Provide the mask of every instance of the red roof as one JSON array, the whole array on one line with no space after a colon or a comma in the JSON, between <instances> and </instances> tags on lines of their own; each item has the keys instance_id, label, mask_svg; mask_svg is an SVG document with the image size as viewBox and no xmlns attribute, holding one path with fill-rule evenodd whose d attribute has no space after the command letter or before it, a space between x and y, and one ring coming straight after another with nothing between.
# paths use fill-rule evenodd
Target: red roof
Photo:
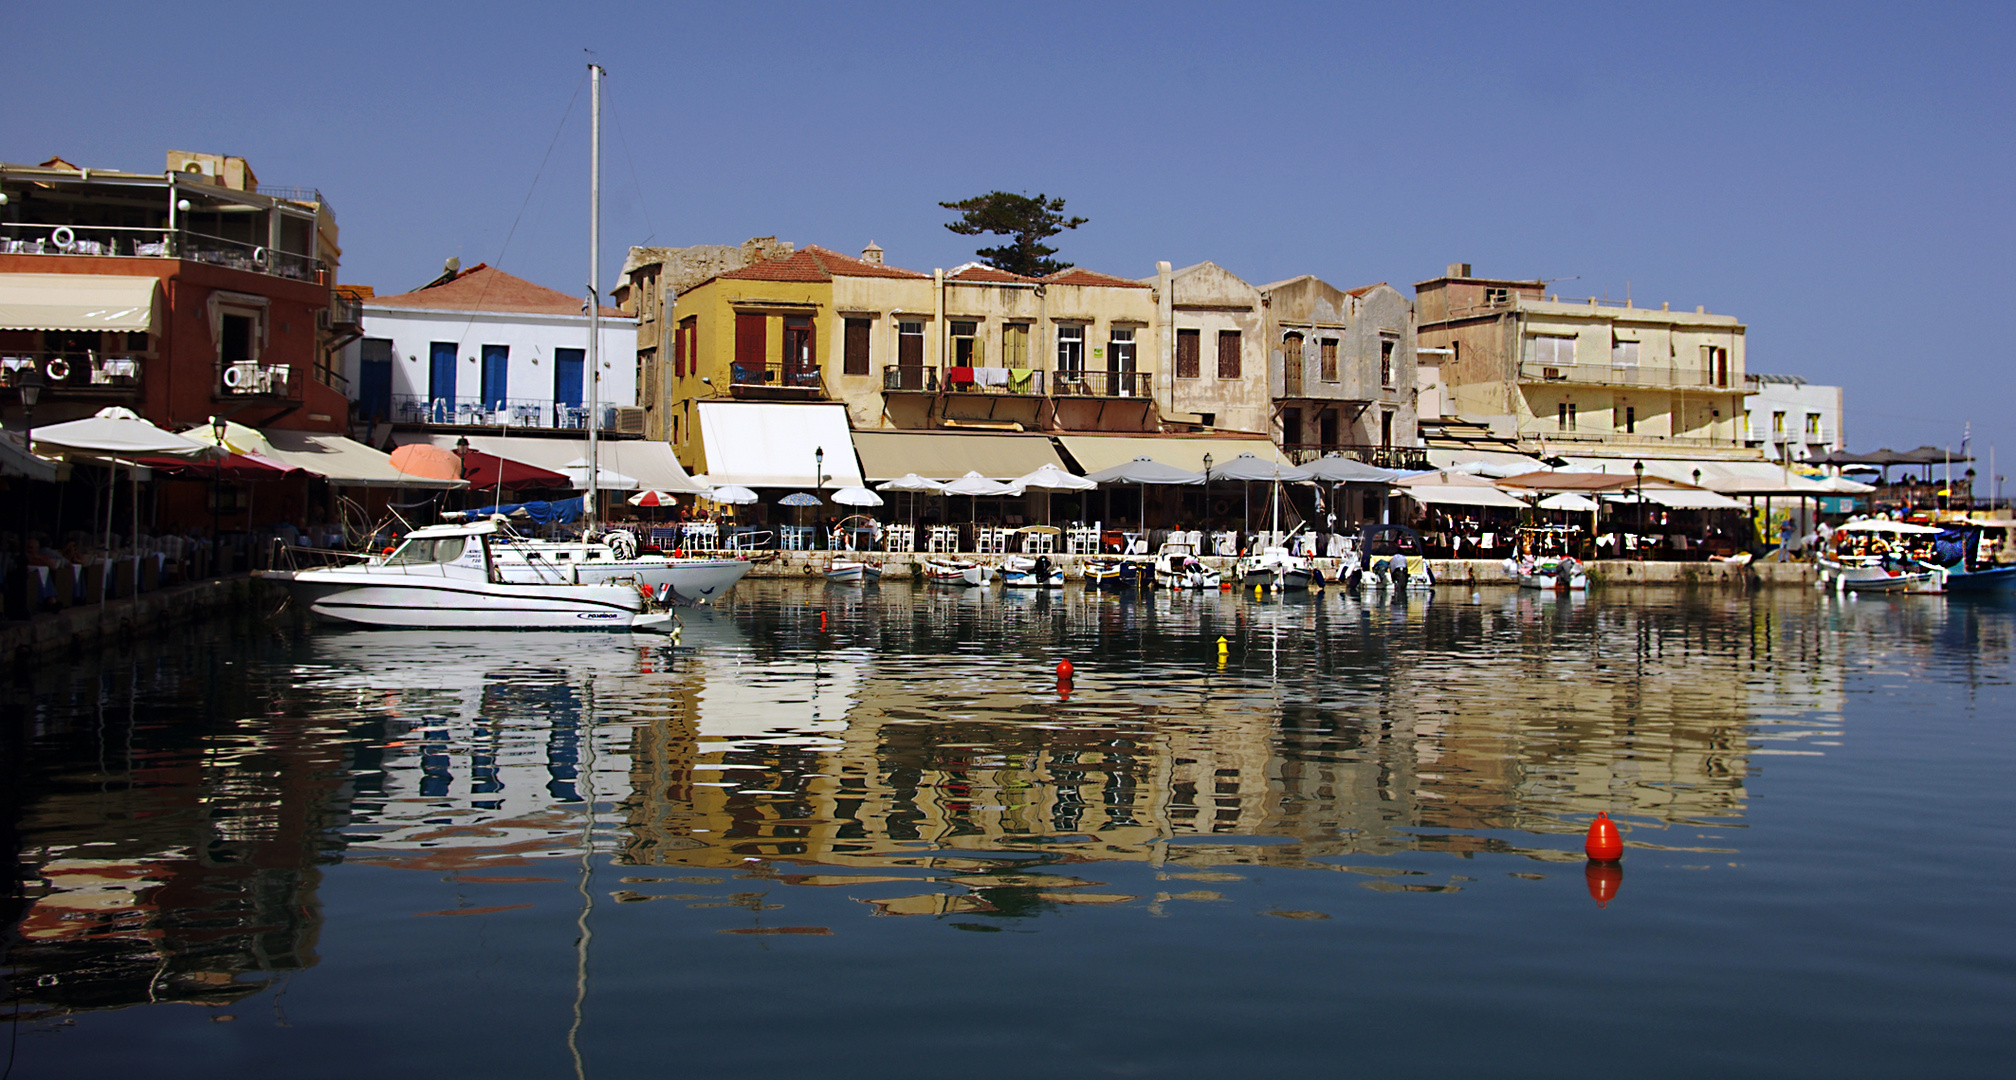
<instances>
[{"instance_id":1,"label":"red roof","mask_svg":"<svg viewBox=\"0 0 2016 1080\"><path fill-rule=\"evenodd\" d=\"M1064 285L1118 287L1149 289L1150 285L1074 267L1047 276L1040 280L1047 283Z\"/></svg>"},{"instance_id":2,"label":"red roof","mask_svg":"<svg viewBox=\"0 0 2016 1080\"><path fill-rule=\"evenodd\" d=\"M565 315L585 315L585 298L555 291L483 264L479 264L447 279L411 292L370 298L371 305L404 308ZM630 317L617 308L605 305L600 309L604 317Z\"/></svg>"},{"instance_id":3,"label":"red roof","mask_svg":"<svg viewBox=\"0 0 2016 1080\"><path fill-rule=\"evenodd\" d=\"M1346 294L1355 297L1362 297L1368 294L1372 291L1387 284L1384 282L1374 284L1354 289L1348 290Z\"/></svg>"},{"instance_id":4,"label":"red roof","mask_svg":"<svg viewBox=\"0 0 2016 1080\"><path fill-rule=\"evenodd\" d=\"M1038 279L1015 274L982 264L974 263L962 267L946 277L948 281L955 281L981 283L1037 283Z\"/></svg>"},{"instance_id":5,"label":"red roof","mask_svg":"<svg viewBox=\"0 0 2016 1080\"><path fill-rule=\"evenodd\" d=\"M717 275L717 279L792 282L828 282L838 276L907 279L928 279L927 275L890 266L865 262L818 246L812 245L783 257L769 260Z\"/></svg>"}]
</instances>

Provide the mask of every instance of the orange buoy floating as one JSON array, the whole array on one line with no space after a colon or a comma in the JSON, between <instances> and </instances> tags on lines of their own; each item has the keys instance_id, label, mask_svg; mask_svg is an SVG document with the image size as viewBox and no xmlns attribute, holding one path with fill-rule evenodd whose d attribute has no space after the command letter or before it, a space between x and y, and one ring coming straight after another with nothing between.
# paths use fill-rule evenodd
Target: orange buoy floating
<instances>
[{"instance_id":1,"label":"orange buoy floating","mask_svg":"<svg viewBox=\"0 0 2016 1080\"><path fill-rule=\"evenodd\" d=\"M1073 678L1074 668L1069 659L1059 661L1056 667L1056 674L1059 682L1068 682Z\"/></svg>"},{"instance_id":2,"label":"orange buoy floating","mask_svg":"<svg viewBox=\"0 0 2016 1080\"><path fill-rule=\"evenodd\" d=\"M1621 888L1623 872L1620 864L1614 861L1592 860L1585 865L1585 877L1589 893L1597 903L1599 908L1606 908L1609 901L1615 898Z\"/></svg>"},{"instance_id":3,"label":"orange buoy floating","mask_svg":"<svg viewBox=\"0 0 2016 1080\"><path fill-rule=\"evenodd\" d=\"M1620 859L1623 852L1621 837L1615 825L1604 812L1599 812L1595 820L1591 822L1585 842L1585 852L1589 859L1602 862L1614 862Z\"/></svg>"}]
</instances>

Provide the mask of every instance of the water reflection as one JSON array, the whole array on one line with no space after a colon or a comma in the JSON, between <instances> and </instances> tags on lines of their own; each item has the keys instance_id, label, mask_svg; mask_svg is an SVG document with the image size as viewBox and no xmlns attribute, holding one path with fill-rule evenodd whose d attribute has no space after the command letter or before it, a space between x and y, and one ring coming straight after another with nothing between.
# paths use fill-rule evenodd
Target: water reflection
<instances>
[{"instance_id":1,"label":"water reflection","mask_svg":"<svg viewBox=\"0 0 2016 1080\"><path fill-rule=\"evenodd\" d=\"M321 882L330 865L388 867L474 883L583 885L570 864L592 849L621 869L594 887L622 904L665 898L695 882L647 868L732 871L757 885L684 898L748 915L733 933L826 934L833 928L767 921L773 890L886 885L860 903L871 917L943 916L972 931L1076 905L1159 914L1176 904L1212 904L1254 867L1347 873L1376 892L1455 892L1469 879L1392 862L1399 853L1512 856L1526 866L1579 862L1581 830L1598 810L1618 820L1632 849L1726 854L1740 850L1752 774L1772 755L1820 755L1843 742L1844 673L1942 669L1967 686L2006 677L2010 621L2004 610L1924 598L1879 603L1795 593L1708 593L1615 602L1497 590L1385 602L1325 593L1261 599L1235 594L1120 596L752 583L721 607L689 614L682 646L610 635L297 632L253 624L34 676L6 691L9 714L25 718L9 749L12 838L23 884L7 961L16 994L34 1009L77 1010L166 1001L226 1004L316 962ZM1123 862L1153 870L1153 889L1109 886L1100 865ZM1589 895L1610 904L1622 877L1588 872ZM1059 696L1052 670L1061 657L1078 669L1072 694ZM1268 909L1264 915L1317 920L1324 912Z\"/></svg>"}]
</instances>

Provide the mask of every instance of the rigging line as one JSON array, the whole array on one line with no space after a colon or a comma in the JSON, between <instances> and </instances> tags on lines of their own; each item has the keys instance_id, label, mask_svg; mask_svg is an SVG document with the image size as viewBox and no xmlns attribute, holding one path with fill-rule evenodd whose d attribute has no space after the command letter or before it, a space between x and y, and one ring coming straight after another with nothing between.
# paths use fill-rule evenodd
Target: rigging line
<instances>
[{"instance_id":1,"label":"rigging line","mask_svg":"<svg viewBox=\"0 0 2016 1080\"><path fill-rule=\"evenodd\" d=\"M645 197L627 142L627 138L613 104L613 97L605 89L605 106L616 128L628 168L633 180L633 186L637 193L639 207L646 220L647 236L640 246L647 245L651 239L655 238L655 228L648 210L648 202Z\"/></svg>"},{"instance_id":2,"label":"rigging line","mask_svg":"<svg viewBox=\"0 0 2016 1080\"><path fill-rule=\"evenodd\" d=\"M580 95L581 88L588 80L585 72L576 87L546 152L542 159L527 193L499 250L495 267L501 271L503 260L541 179ZM458 347L466 343L475 317L490 288L490 281L486 280L478 297L464 331L457 343Z\"/></svg>"}]
</instances>

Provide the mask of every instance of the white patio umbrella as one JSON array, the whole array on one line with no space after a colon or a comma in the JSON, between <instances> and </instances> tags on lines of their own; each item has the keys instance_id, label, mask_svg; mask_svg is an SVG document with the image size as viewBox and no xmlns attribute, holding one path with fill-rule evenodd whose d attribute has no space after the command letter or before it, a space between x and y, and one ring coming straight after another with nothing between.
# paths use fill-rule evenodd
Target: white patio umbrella
<instances>
[{"instance_id":1,"label":"white patio umbrella","mask_svg":"<svg viewBox=\"0 0 2016 1080\"><path fill-rule=\"evenodd\" d=\"M969 525L977 525L977 496L995 496L1013 494L1014 490L1010 485L989 479L974 471L970 471L959 479L948 483L941 489L944 495L964 495L970 497L969 510Z\"/></svg>"},{"instance_id":2,"label":"white patio umbrella","mask_svg":"<svg viewBox=\"0 0 2016 1080\"><path fill-rule=\"evenodd\" d=\"M1053 463L1046 463L1034 471L1009 482L1009 486L1017 493L1027 490L1039 490L1047 493L1058 491L1076 491L1080 492L1097 489L1098 484L1062 470ZM1046 495L1044 521L1047 526L1050 519L1049 504Z\"/></svg>"},{"instance_id":3,"label":"white patio umbrella","mask_svg":"<svg viewBox=\"0 0 2016 1080\"><path fill-rule=\"evenodd\" d=\"M751 489L737 485L723 485L712 488L707 497L714 502L726 505L749 505L759 501L759 496Z\"/></svg>"},{"instance_id":4,"label":"white patio umbrella","mask_svg":"<svg viewBox=\"0 0 2016 1080\"><path fill-rule=\"evenodd\" d=\"M907 492L911 494L911 525L913 536L917 527L917 497L919 493L942 491L943 483L921 477L913 472L893 480L887 481L877 486L877 490L895 492Z\"/></svg>"},{"instance_id":5,"label":"white patio umbrella","mask_svg":"<svg viewBox=\"0 0 2016 1080\"><path fill-rule=\"evenodd\" d=\"M1537 509L1573 512L1590 512L1598 509L1598 504L1585 496L1572 492L1562 492L1546 497L1535 504Z\"/></svg>"},{"instance_id":6,"label":"white patio umbrella","mask_svg":"<svg viewBox=\"0 0 2016 1080\"><path fill-rule=\"evenodd\" d=\"M838 488L830 497L834 503L843 505L872 507L884 505L884 500L872 491L862 487L850 487Z\"/></svg>"},{"instance_id":7,"label":"white patio umbrella","mask_svg":"<svg viewBox=\"0 0 2016 1080\"><path fill-rule=\"evenodd\" d=\"M116 490L116 472L122 458L126 460L132 487L136 538L138 526L138 466L130 460L143 455L194 458L210 455L217 450L209 443L192 440L160 428L125 407L112 406L100 410L89 418L35 428L30 433L31 447L46 455L93 459L107 466L110 472L104 530L104 546L109 549L113 494Z\"/></svg>"}]
</instances>

